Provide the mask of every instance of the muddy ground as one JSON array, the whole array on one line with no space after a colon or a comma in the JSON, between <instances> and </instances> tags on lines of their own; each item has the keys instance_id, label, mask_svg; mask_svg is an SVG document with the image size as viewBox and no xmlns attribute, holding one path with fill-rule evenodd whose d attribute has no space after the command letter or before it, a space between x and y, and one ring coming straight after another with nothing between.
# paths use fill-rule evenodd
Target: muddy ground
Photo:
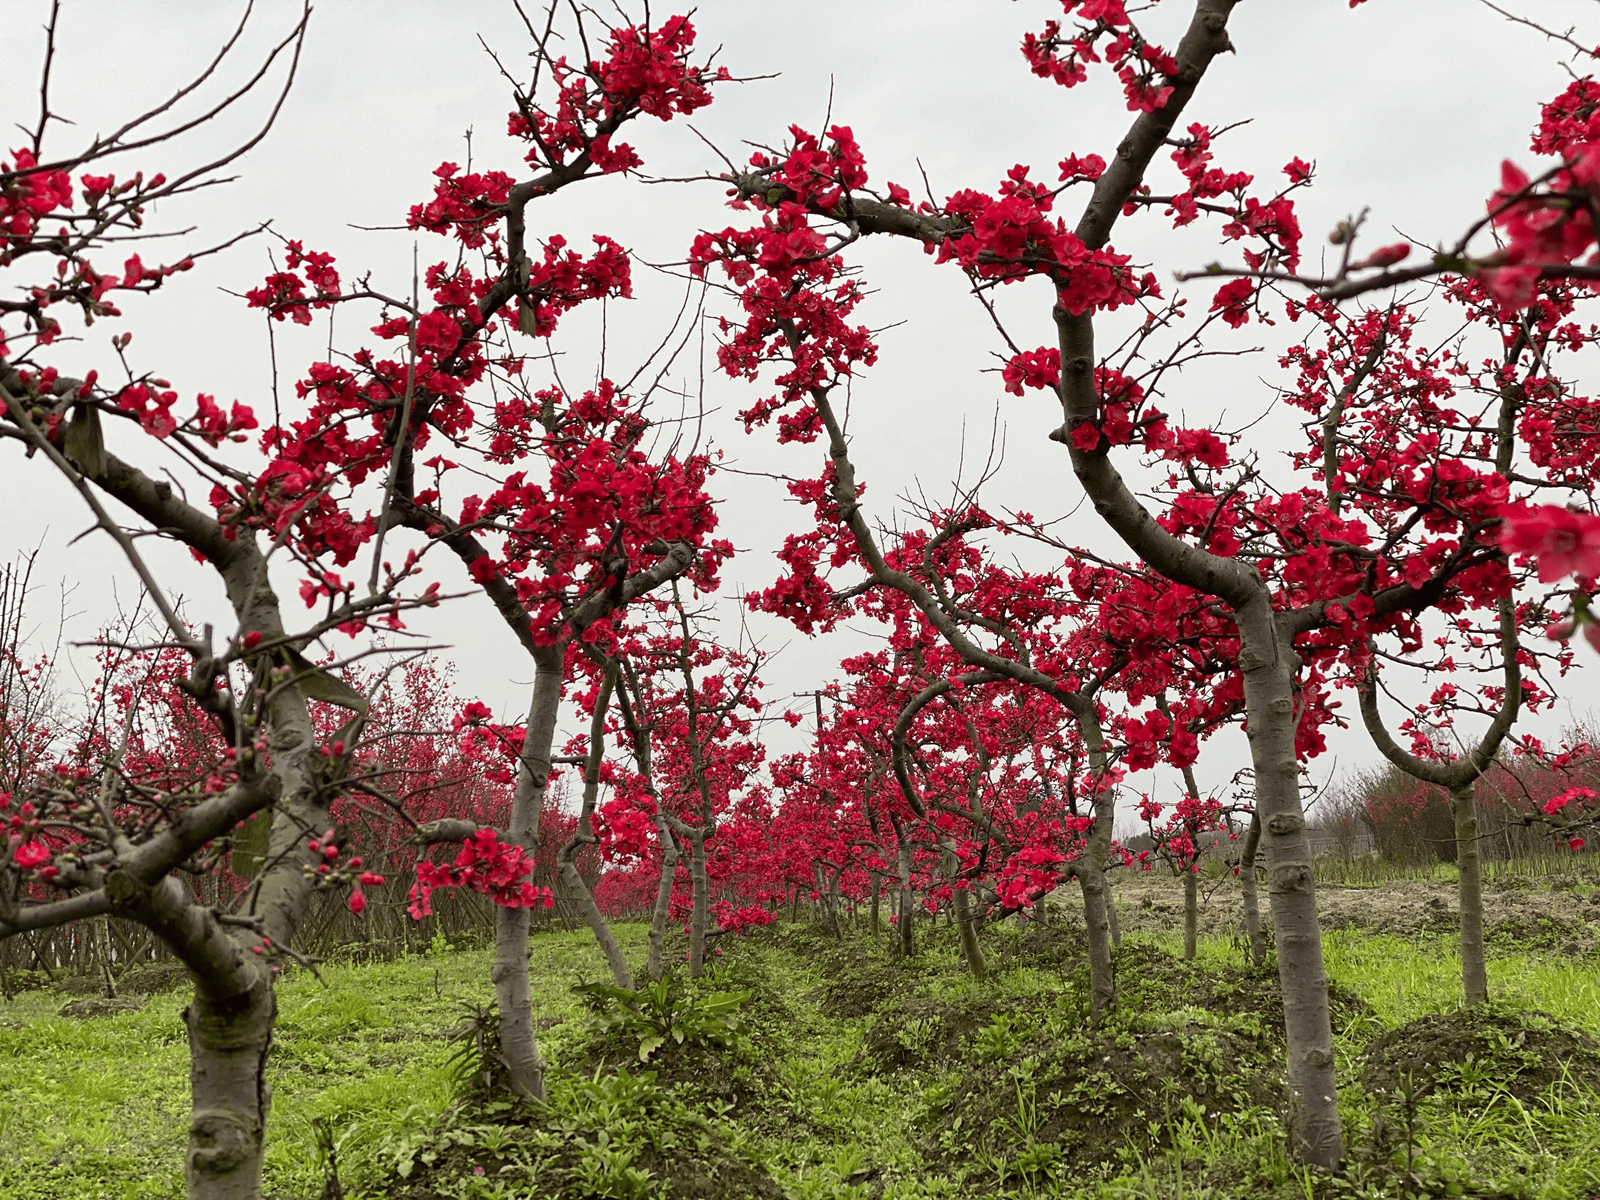
<instances>
[{"instance_id":1,"label":"muddy ground","mask_svg":"<svg viewBox=\"0 0 1600 1200\"><path fill-rule=\"evenodd\" d=\"M1485 933L1490 943L1535 948L1576 956L1600 955L1600 889L1558 880L1555 887L1516 879L1486 885L1484 892ZM1318 884L1316 895L1321 926L1325 929L1355 928L1402 937L1459 928L1459 906L1454 882L1392 880L1371 888ZM1117 878L1113 884L1122 931L1182 929L1183 918L1182 882L1162 872ZM1201 879L1199 921L1201 934L1227 934L1242 930L1242 903L1239 882L1231 877L1220 880ZM1264 923L1270 926L1265 885L1260 894Z\"/></svg>"}]
</instances>

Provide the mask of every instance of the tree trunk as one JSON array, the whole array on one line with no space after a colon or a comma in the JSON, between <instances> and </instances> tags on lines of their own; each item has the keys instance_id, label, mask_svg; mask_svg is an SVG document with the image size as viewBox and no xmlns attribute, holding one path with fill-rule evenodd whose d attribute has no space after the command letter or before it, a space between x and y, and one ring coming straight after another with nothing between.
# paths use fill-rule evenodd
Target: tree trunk
<instances>
[{"instance_id":1,"label":"tree trunk","mask_svg":"<svg viewBox=\"0 0 1600 1200\"><path fill-rule=\"evenodd\" d=\"M545 1100L544 1063L533 1032L529 960L530 911L495 906L495 947L491 971L499 1020L499 1047L512 1089L521 1096L540 1101ZM558 719L564 656L558 648L544 648L535 658L536 674L506 841L522 846L531 858L537 853L540 815L551 765L550 757Z\"/></svg>"},{"instance_id":2,"label":"tree trunk","mask_svg":"<svg viewBox=\"0 0 1600 1200\"><path fill-rule=\"evenodd\" d=\"M836 906L836 897L825 867L817 862L813 867L813 876L823 923L834 940L843 941Z\"/></svg>"},{"instance_id":3,"label":"tree trunk","mask_svg":"<svg viewBox=\"0 0 1600 1200\"><path fill-rule=\"evenodd\" d=\"M1113 889L1108 885L1106 891L1106 909L1112 948L1120 947L1121 938L1118 908Z\"/></svg>"},{"instance_id":4,"label":"tree trunk","mask_svg":"<svg viewBox=\"0 0 1600 1200\"><path fill-rule=\"evenodd\" d=\"M828 881L828 886L825 896L834 938L838 941L844 941L840 907L840 882L842 875L842 868L836 868Z\"/></svg>"},{"instance_id":5,"label":"tree trunk","mask_svg":"<svg viewBox=\"0 0 1600 1200\"><path fill-rule=\"evenodd\" d=\"M908 958L914 956L913 905L914 898L911 883L911 848L903 837L898 839L897 864L899 883L897 894L897 928L900 956Z\"/></svg>"},{"instance_id":6,"label":"tree trunk","mask_svg":"<svg viewBox=\"0 0 1600 1200\"><path fill-rule=\"evenodd\" d=\"M663 973L663 952L664 938L679 855L675 839L658 804L656 819L658 842L662 850L661 872L652 917L649 940L648 973L653 980L661 980Z\"/></svg>"},{"instance_id":7,"label":"tree trunk","mask_svg":"<svg viewBox=\"0 0 1600 1200\"><path fill-rule=\"evenodd\" d=\"M1185 934L1184 961L1191 961L1196 957L1197 949L1198 915L1198 883L1194 870L1188 869L1184 874L1185 914Z\"/></svg>"},{"instance_id":8,"label":"tree trunk","mask_svg":"<svg viewBox=\"0 0 1600 1200\"><path fill-rule=\"evenodd\" d=\"M973 976L980 980L987 978L987 964L980 944L972 910L970 891L960 885L959 874L959 859L953 847L946 843L944 847L944 868L952 883L951 919L957 926L961 952Z\"/></svg>"},{"instance_id":9,"label":"tree trunk","mask_svg":"<svg viewBox=\"0 0 1600 1200\"><path fill-rule=\"evenodd\" d=\"M880 908L880 895L882 887L882 877L874 872L871 877L870 916L870 927L874 941L881 933Z\"/></svg>"},{"instance_id":10,"label":"tree trunk","mask_svg":"<svg viewBox=\"0 0 1600 1200\"><path fill-rule=\"evenodd\" d=\"M116 998L115 978L112 968L112 951L109 918L103 915L93 920L93 935L97 961L99 966L102 980L102 994L106 999Z\"/></svg>"},{"instance_id":11,"label":"tree trunk","mask_svg":"<svg viewBox=\"0 0 1600 1200\"><path fill-rule=\"evenodd\" d=\"M183 1015L190 1045L192 1114L185 1168L186 1189L190 1200L258 1200L261 1194L266 1122L272 1093L264 1071L276 1013L275 996L265 971L258 971L256 984L241 995L213 997L201 986Z\"/></svg>"},{"instance_id":12,"label":"tree trunk","mask_svg":"<svg viewBox=\"0 0 1600 1200\"><path fill-rule=\"evenodd\" d=\"M1101 788L1092 800L1094 822L1088 834L1086 851L1076 866L1084 903L1088 946L1091 992L1091 1021L1098 1025L1116 1006L1117 999L1111 952L1114 938L1115 908L1105 874L1113 832L1116 796L1114 786L1106 786L1105 774L1108 764L1103 735L1094 706L1091 700L1073 712L1097 783Z\"/></svg>"},{"instance_id":13,"label":"tree trunk","mask_svg":"<svg viewBox=\"0 0 1600 1200\"><path fill-rule=\"evenodd\" d=\"M606 715L620 667L614 660L606 665L594 700L585 770L581 808L572 834L557 854L558 875L562 888L593 933L608 963L617 987L633 991L634 983L629 966L605 918L594 901L592 892L576 865L576 857L583 847L597 843L592 823L600 783Z\"/></svg>"},{"instance_id":14,"label":"tree trunk","mask_svg":"<svg viewBox=\"0 0 1600 1200\"><path fill-rule=\"evenodd\" d=\"M698 978L703 972L709 909L708 884L706 865L706 828L702 827L690 833L691 855L690 873L693 892L693 903L690 926L688 973L691 978Z\"/></svg>"},{"instance_id":15,"label":"tree trunk","mask_svg":"<svg viewBox=\"0 0 1600 1200\"><path fill-rule=\"evenodd\" d=\"M1256 865L1261 835L1261 824L1258 812L1252 812L1250 827L1247 833L1240 862L1243 916L1251 961L1259 966L1265 959L1266 947L1261 924L1257 890Z\"/></svg>"},{"instance_id":16,"label":"tree trunk","mask_svg":"<svg viewBox=\"0 0 1600 1200\"><path fill-rule=\"evenodd\" d=\"M606 959L616 986L630 990L634 989L634 982L629 965L604 915L599 910L592 893L571 856L563 856L559 876L563 889L583 920L590 928Z\"/></svg>"},{"instance_id":17,"label":"tree trunk","mask_svg":"<svg viewBox=\"0 0 1600 1200\"><path fill-rule=\"evenodd\" d=\"M963 954L974 977L980 980L986 979L988 975L986 960L981 947L971 905L971 895L968 890L957 888L953 894L953 916L957 925Z\"/></svg>"},{"instance_id":18,"label":"tree trunk","mask_svg":"<svg viewBox=\"0 0 1600 1200\"><path fill-rule=\"evenodd\" d=\"M1197 952L1198 898L1197 872L1199 855L1199 845L1194 831L1190 830L1191 853L1195 853L1196 861L1184 864L1185 926L1185 942L1184 961L1193 961ZM1181 768L1187 797L1194 802L1199 802L1199 792L1192 765L1186 765ZM1157 699L1158 709L1170 718L1170 711L1163 692Z\"/></svg>"},{"instance_id":19,"label":"tree trunk","mask_svg":"<svg viewBox=\"0 0 1600 1200\"><path fill-rule=\"evenodd\" d=\"M1040 897L1033 905L1033 918L1039 925L1043 926L1047 924L1047 907L1044 898ZM1112 907L1109 911L1114 911L1114 903Z\"/></svg>"},{"instance_id":20,"label":"tree trunk","mask_svg":"<svg viewBox=\"0 0 1600 1200\"><path fill-rule=\"evenodd\" d=\"M113 871L106 893L121 914L140 921L171 948L188 969L196 991L183 1016L190 1043L191 1081L191 1120L185 1164L186 1193L191 1200L260 1200L265 1133L271 1099L265 1068L277 1011L271 977L265 959L246 950L260 935L222 925L213 909L199 905L171 874L147 888L122 871Z\"/></svg>"},{"instance_id":21,"label":"tree trunk","mask_svg":"<svg viewBox=\"0 0 1600 1200\"><path fill-rule=\"evenodd\" d=\"M1297 1106L1293 1143L1298 1161L1332 1170L1345 1156L1338 1110L1330 1013L1317 914L1312 857L1301 801L1295 743L1294 681L1300 662L1289 635L1280 629L1264 587L1235 616L1240 636L1239 664L1243 678L1258 811L1261 815L1280 983L1284 1001L1289 1084Z\"/></svg>"},{"instance_id":22,"label":"tree trunk","mask_svg":"<svg viewBox=\"0 0 1600 1200\"><path fill-rule=\"evenodd\" d=\"M1468 1005L1487 1003L1488 996L1483 927L1481 856L1478 838L1478 818L1473 781L1457 789L1452 793L1459 883L1460 935L1464 998Z\"/></svg>"},{"instance_id":23,"label":"tree trunk","mask_svg":"<svg viewBox=\"0 0 1600 1200\"><path fill-rule=\"evenodd\" d=\"M1079 861L1077 874L1083 899L1087 934L1091 992L1091 1020L1098 1026L1116 1007L1116 994L1111 949L1110 900L1104 872L1091 861Z\"/></svg>"}]
</instances>

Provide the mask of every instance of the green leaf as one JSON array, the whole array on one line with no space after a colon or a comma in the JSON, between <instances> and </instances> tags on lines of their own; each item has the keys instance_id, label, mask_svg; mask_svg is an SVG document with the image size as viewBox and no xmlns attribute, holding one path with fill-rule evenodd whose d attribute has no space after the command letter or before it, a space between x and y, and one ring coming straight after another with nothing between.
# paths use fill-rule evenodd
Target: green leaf
<instances>
[{"instance_id":1,"label":"green leaf","mask_svg":"<svg viewBox=\"0 0 1600 1200\"><path fill-rule=\"evenodd\" d=\"M233 836L233 847L230 857L230 870L248 880L254 880L264 865L267 849L273 810L269 808L255 813L248 817Z\"/></svg>"},{"instance_id":2,"label":"green leaf","mask_svg":"<svg viewBox=\"0 0 1600 1200\"><path fill-rule=\"evenodd\" d=\"M85 475L95 479L105 472L105 455L104 440L98 408L90 404L75 404L63 437L63 450L66 457Z\"/></svg>"},{"instance_id":3,"label":"green leaf","mask_svg":"<svg viewBox=\"0 0 1600 1200\"><path fill-rule=\"evenodd\" d=\"M749 1001L753 996L753 991L746 990L738 992L722 992L710 994L699 1001L696 1007L704 1014L712 1016L721 1016L737 1009Z\"/></svg>"},{"instance_id":4,"label":"green leaf","mask_svg":"<svg viewBox=\"0 0 1600 1200\"><path fill-rule=\"evenodd\" d=\"M664 1039L660 1034L652 1034L641 1039L639 1050L639 1060L645 1063L649 1058L663 1043Z\"/></svg>"},{"instance_id":5,"label":"green leaf","mask_svg":"<svg viewBox=\"0 0 1600 1200\"><path fill-rule=\"evenodd\" d=\"M538 324L535 310L524 297L519 296L517 302L518 330L526 336L533 337L538 336Z\"/></svg>"},{"instance_id":6,"label":"green leaf","mask_svg":"<svg viewBox=\"0 0 1600 1200\"><path fill-rule=\"evenodd\" d=\"M571 991L601 1001L610 1000L629 1007L635 1002L639 993L610 984L596 982L574 985Z\"/></svg>"},{"instance_id":7,"label":"green leaf","mask_svg":"<svg viewBox=\"0 0 1600 1200\"><path fill-rule=\"evenodd\" d=\"M312 663L291 647L285 646L279 652L282 661L291 668L293 681L307 697L324 701L363 714L369 708L367 699L336 676L325 671Z\"/></svg>"}]
</instances>

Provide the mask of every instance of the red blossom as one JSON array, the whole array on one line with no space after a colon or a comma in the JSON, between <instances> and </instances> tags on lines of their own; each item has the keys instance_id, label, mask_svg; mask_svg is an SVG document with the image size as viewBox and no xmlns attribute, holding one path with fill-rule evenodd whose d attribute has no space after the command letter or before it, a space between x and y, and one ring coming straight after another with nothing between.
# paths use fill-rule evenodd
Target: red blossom
<instances>
[{"instance_id":1,"label":"red blossom","mask_svg":"<svg viewBox=\"0 0 1600 1200\"><path fill-rule=\"evenodd\" d=\"M1508 555L1533 555L1537 561L1540 581L1549 583L1573 574L1590 581L1600 579L1600 516L1574 512L1558 506L1543 505L1534 507L1520 506L1504 510L1499 543Z\"/></svg>"}]
</instances>

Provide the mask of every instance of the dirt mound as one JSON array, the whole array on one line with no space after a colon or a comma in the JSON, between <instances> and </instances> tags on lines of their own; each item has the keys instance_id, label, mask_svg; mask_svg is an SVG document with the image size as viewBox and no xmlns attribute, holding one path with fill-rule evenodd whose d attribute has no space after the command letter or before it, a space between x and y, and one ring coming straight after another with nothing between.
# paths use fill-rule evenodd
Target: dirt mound
<instances>
[{"instance_id":1,"label":"dirt mound","mask_svg":"<svg viewBox=\"0 0 1600 1200\"><path fill-rule=\"evenodd\" d=\"M976 1034L990 1024L1000 1006L996 1003L956 1006L923 996L890 996L884 1001L864 1033L855 1064L866 1073L882 1075L940 1064L960 1058Z\"/></svg>"},{"instance_id":2,"label":"dirt mound","mask_svg":"<svg viewBox=\"0 0 1600 1200\"><path fill-rule=\"evenodd\" d=\"M1088 1025L1085 998L1073 987L1030 1010L972 1014L978 1026L961 1047L966 1069L947 1099L938 1153L955 1163L965 1139L953 1135L960 1123L986 1152L1044 1169L1075 1170L1114 1160L1125 1145L1161 1144L1168 1118L1184 1112L1210 1119L1260 1106L1281 1114L1287 1107L1282 1045L1282 1005L1274 972L1240 968L1210 968L1183 962L1147 945L1118 951L1119 1010L1097 1029ZM945 1020L936 1028L939 1039L960 1039L961 1026ZM1346 1021L1355 1005L1343 995L1336 1002L1336 1025Z\"/></svg>"},{"instance_id":3,"label":"dirt mound","mask_svg":"<svg viewBox=\"0 0 1600 1200\"><path fill-rule=\"evenodd\" d=\"M777 1089L775 1070L795 1020L794 1010L757 961L743 955L720 959L700 980L673 980L675 1003L688 1022L680 1025L684 1041L668 1035L651 1053L647 1064L658 1085L670 1090L685 1102L700 1107L730 1104L742 1108L765 1102ZM641 1036L651 1031L631 1022L608 1026L605 1018L590 1016L587 1027L562 1057L562 1066L583 1077L609 1073L618 1066L628 1070L640 1069ZM705 1026L695 1019L696 999L714 994L748 994L748 999L714 1023ZM617 1013L616 1004L609 1004L606 1011ZM660 1009L646 1009L659 1018ZM723 1020L730 1031L723 1037Z\"/></svg>"},{"instance_id":4,"label":"dirt mound","mask_svg":"<svg viewBox=\"0 0 1600 1200\"><path fill-rule=\"evenodd\" d=\"M1402 937L1430 934L1453 935L1459 928L1459 899L1454 881L1395 879L1376 886L1346 886L1321 882L1317 888L1319 919L1323 929L1356 929ZM1596 879L1586 874L1532 878L1507 872L1497 874L1485 888L1483 900L1486 929L1517 921L1537 923L1551 913L1568 923L1568 935L1587 930L1582 937L1571 936L1544 948L1560 950L1575 940L1580 947L1600 947L1600 891L1593 890ZM1183 907L1180 885L1170 878L1154 873L1120 877L1113 888L1123 931L1173 931L1182 929ZM1225 934L1242 929L1242 899L1238 880L1229 878L1201 881L1200 929L1203 934ZM1062 924L1081 929L1081 910L1064 905ZM1269 929L1268 898L1263 887L1260 898L1262 916Z\"/></svg>"},{"instance_id":5,"label":"dirt mound","mask_svg":"<svg viewBox=\"0 0 1600 1200\"><path fill-rule=\"evenodd\" d=\"M117 981L119 991L153 995L188 987L190 983L189 973L181 964L172 962L160 962L130 967Z\"/></svg>"},{"instance_id":6,"label":"dirt mound","mask_svg":"<svg viewBox=\"0 0 1600 1200\"><path fill-rule=\"evenodd\" d=\"M4 979L6 998L28 991L41 989L51 986L52 981L49 975L43 970L20 969L15 967L11 967L5 971Z\"/></svg>"},{"instance_id":7,"label":"dirt mound","mask_svg":"<svg viewBox=\"0 0 1600 1200\"><path fill-rule=\"evenodd\" d=\"M103 993L104 985L104 977L98 969L90 973L58 977L54 984L56 990L68 995L91 996Z\"/></svg>"},{"instance_id":8,"label":"dirt mound","mask_svg":"<svg viewBox=\"0 0 1600 1200\"><path fill-rule=\"evenodd\" d=\"M1505 918L1488 926L1486 937L1489 945L1504 951L1540 951L1559 954L1569 958L1593 956L1600 950L1600 926L1580 915L1564 917L1545 912L1534 911Z\"/></svg>"},{"instance_id":9,"label":"dirt mound","mask_svg":"<svg viewBox=\"0 0 1600 1200\"><path fill-rule=\"evenodd\" d=\"M89 997L69 1002L59 1010L59 1015L66 1018L89 1019L112 1016L140 1010L148 1003L149 996L139 995L124 995L113 998Z\"/></svg>"},{"instance_id":10,"label":"dirt mound","mask_svg":"<svg viewBox=\"0 0 1600 1200\"><path fill-rule=\"evenodd\" d=\"M1254 1014L1281 1039L1284 1019L1282 996L1276 970L1272 965L1213 967L1184 961L1152 946L1137 944L1117 951L1116 966L1120 1008L1125 1012L1157 1011L1189 1005L1216 1012ZM1353 992L1329 980L1329 999L1332 1025L1336 1034L1367 1012L1369 1007Z\"/></svg>"},{"instance_id":11,"label":"dirt mound","mask_svg":"<svg viewBox=\"0 0 1600 1200\"><path fill-rule=\"evenodd\" d=\"M120 973L113 972L117 992L149 996L186 986L189 981L187 970L177 962L149 962L129 966ZM60 977L53 983L56 990L68 995L93 996L103 993L104 979L99 969L87 973Z\"/></svg>"},{"instance_id":12,"label":"dirt mound","mask_svg":"<svg viewBox=\"0 0 1600 1200\"><path fill-rule=\"evenodd\" d=\"M1013 931L1002 929L986 937L993 946L985 945L986 952L993 954L998 951L997 965L1002 969L1011 965L1025 964L1042 968L1076 967L1087 961L1087 933L1081 921L1073 924L1059 919L1049 925L1031 921L1015 936L1005 936Z\"/></svg>"},{"instance_id":13,"label":"dirt mound","mask_svg":"<svg viewBox=\"0 0 1600 1200\"><path fill-rule=\"evenodd\" d=\"M863 957L858 950L854 955L838 954L822 962L824 973L832 976L825 988L819 1002L819 1008L825 1016L837 1019L854 1019L870 1015L891 1000L921 991L923 984L922 973L914 960L908 961L885 956Z\"/></svg>"},{"instance_id":14,"label":"dirt mound","mask_svg":"<svg viewBox=\"0 0 1600 1200\"><path fill-rule=\"evenodd\" d=\"M1371 1041L1361 1058L1361 1083L1377 1097L1401 1096L1408 1086L1415 1098L1438 1092L1470 1091L1483 1084L1507 1084L1519 1095L1532 1094L1564 1077L1590 1090L1600 1090L1600 1042L1542 1012L1510 1009L1488 1004L1451 1013L1425 1016Z\"/></svg>"},{"instance_id":15,"label":"dirt mound","mask_svg":"<svg viewBox=\"0 0 1600 1200\"><path fill-rule=\"evenodd\" d=\"M548 1105L537 1107L480 1097L458 1107L425 1139L408 1139L391 1154L392 1167L381 1194L400 1200L454 1200L464 1194L486 1195L489 1182L506 1190L494 1194L553 1196L583 1200L646 1195L675 1200L783 1200L783 1192L763 1169L732 1152L708 1122L659 1086L655 1072L619 1072L590 1079L552 1076Z\"/></svg>"}]
</instances>

